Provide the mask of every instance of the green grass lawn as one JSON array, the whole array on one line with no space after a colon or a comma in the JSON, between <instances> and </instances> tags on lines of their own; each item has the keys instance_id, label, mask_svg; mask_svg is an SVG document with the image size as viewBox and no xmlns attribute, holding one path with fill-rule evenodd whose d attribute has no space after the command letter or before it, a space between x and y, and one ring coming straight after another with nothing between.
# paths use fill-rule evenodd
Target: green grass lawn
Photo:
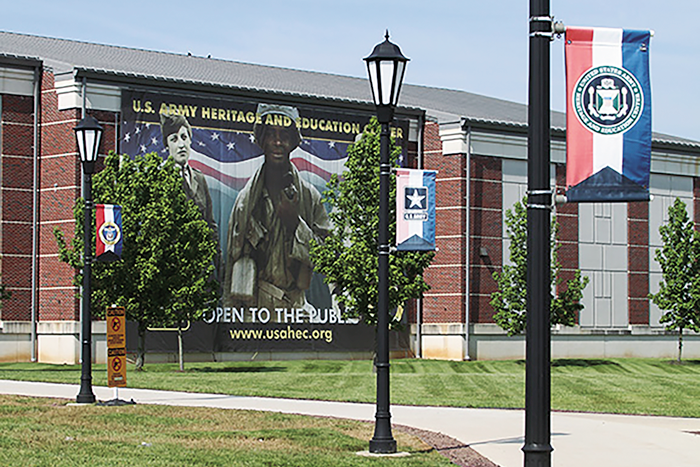
<instances>
[{"instance_id":1,"label":"green grass lawn","mask_svg":"<svg viewBox=\"0 0 700 467\"><path fill-rule=\"evenodd\" d=\"M687 361L680 365L665 360L643 359L576 360L570 359L552 361L552 408L556 410L700 417L700 361ZM147 364L144 372L128 372L129 387L259 396L366 402L375 402L376 381L370 361L306 361L187 363L185 373L178 373L176 364ZM523 361L488 361L458 362L407 359L391 361L391 404L516 408L524 408L524 379L525 365ZM0 379L8 379L80 383L80 366L17 363L2 363L0 367ZM93 365L93 385L106 385L106 377L104 365Z\"/></svg>"},{"instance_id":2,"label":"green grass lawn","mask_svg":"<svg viewBox=\"0 0 700 467\"><path fill-rule=\"evenodd\" d=\"M372 436L373 425L354 421L246 411L199 408L139 405L116 407L103 407L92 405L68 406L66 400L33 398L0 395L0 466L71 466L110 467L118 465L135 466L225 466L229 467L286 466L312 467L317 466L359 466L436 467L452 465L448 460L417 438L396 431L395 436L399 450L410 453L410 457L383 459L359 457L356 453L368 449L368 441Z\"/></svg>"}]
</instances>

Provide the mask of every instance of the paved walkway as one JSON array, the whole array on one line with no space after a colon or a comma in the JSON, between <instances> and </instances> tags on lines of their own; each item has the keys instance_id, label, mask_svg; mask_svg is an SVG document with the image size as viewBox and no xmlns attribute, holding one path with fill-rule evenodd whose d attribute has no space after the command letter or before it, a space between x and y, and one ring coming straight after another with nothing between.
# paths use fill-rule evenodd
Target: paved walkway
<instances>
[{"instance_id":1,"label":"paved walkway","mask_svg":"<svg viewBox=\"0 0 700 467\"><path fill-rule=\"evenodd\" d=\"M553 466L561 467L700 467L700 433L700 419L568 413L552 413ZM523 452L524 411L517 410L395 406L391 406L392 422L441 433L460 440L501 467L521 467L523 463ZM232 396L124 388L119 390L119 398L143 404L152 404L259 410L310 415L318 415L374 421L375 405L363 404ZM0 380L0 393L21 395L75 399L79 389L78 385L73 385ZM94 386L93 390L98 400L114 399L114 389Z\"/></svg>"}]
</instances>

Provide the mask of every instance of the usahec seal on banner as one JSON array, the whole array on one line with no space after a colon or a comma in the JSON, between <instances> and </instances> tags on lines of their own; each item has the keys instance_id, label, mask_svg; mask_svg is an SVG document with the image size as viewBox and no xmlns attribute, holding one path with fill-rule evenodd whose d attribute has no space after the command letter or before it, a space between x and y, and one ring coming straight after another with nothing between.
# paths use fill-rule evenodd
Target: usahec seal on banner
<instances>
[{"instance_id":1,"label":"usahec seal on banner","mask_svg":"<svg viewBox=\"0 0 700 467\"><path fill-rule=\"evenodd\" d=\"M612 66L602 66L589 69L579 79L574 88L573 95L574 110L580 122L591 131L601 134L608 135L623 133L633 127L641 116L644 105L644 95L641 87L635 76L625 69Z\"/></svg>"}]
</instances>

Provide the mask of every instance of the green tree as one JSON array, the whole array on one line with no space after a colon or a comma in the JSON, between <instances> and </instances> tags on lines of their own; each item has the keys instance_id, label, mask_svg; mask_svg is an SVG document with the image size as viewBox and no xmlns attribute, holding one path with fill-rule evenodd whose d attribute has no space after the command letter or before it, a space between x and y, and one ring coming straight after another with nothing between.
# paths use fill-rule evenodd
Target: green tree
<instances>
[{"instance_id":1,"label":"green tree","mask_svg":"<svg viewBox=\"0 0 700 467\"><path fill-rule=\"evenodd\" d=\"M138 343L136 368L140 370L145 362L145 342L147 328L170 327L178 330L180 368L184 369L182 346L182 330L188 323L199 319L205 310L214 306L218 298L218 286L213 278L214 265L213 260L217 247L210 228L193 201L186 198L177 166L171 158L164 162L160 156L153 153L133 158L111 154L105 160L105 168L93 176L93 196L95 203L122 205L122 218L123 252L121 260L110 263L93 262L92 310L95 316L103 317L107 306L114 304L125 307L127 319L137 323ZM83 210L84 202L81 198L75 205L76 231L69 248L61 231L54 231L59 247L60 259L78 269L82 269L83 233ZM78 273L75 283L80 284L82 278Z\"/></svg>"},{"instance_id":2,"label":"green tree","mask_svg":"<svg viewBox=\"0 0 700 467\"><path fill-rule=\"evenodd\" d=\"M521 202L517 202L512 209L506 210L506 220L507 234L510 241L509 254L511 264L503 266L502 271L493 273L498 286L498 290L492 294L490 303L496 312L494 316L495 322L511 336L522 333L526 328L527 302L527 221L526 198ZM574 277L566 281L566 287L560 286L565 282L560 276L561 265L558 260L558 224L554 219L551 229L552 234L550 242L552 261L550 269L551 279L551 289L559 291L556 296L552 294L550 304L550 324L555 325L574 326L577 322L578 314L584 307L581 301L584 290L589 281L588 277L582 276L580 270L574 271Z\"/></svg>"},{"instance_id":3,"label":"green tree","mask_svg":"<svg viewBox=\"0 0 700 467\"><path fill-rule=\"evenodd\" d=\"M327 185L328 189L324 194L324 199L332 208L329 215L333 223L333 230L323 243L313 243L311 250L311 257L318 271L325 275L325 281L329 283L345 316L358 318L368 324L375 325L377 318L376 310L378 299L378 235L380 126L374 117L358 141L349 147L346 169L341 176L333 175ZM389 261L389 308L394 309L404 304L407 300L418 298L429 288L421 276L434 256L433 252L401 252L392 252ZM390 203L389 224L389 239L394 238L396 228L394 203ZM390 160L396 161L400 154L400 150L392 140ZM395 178L391 177L390 200L395 199L396 191ZM399 323L392 319L392 327Z\"/></svg>"},{"instance_id":4,"label":"green tree","mask_svg":"<svg viewBox=\"0 0 700 467\"><path fill-rule=\"evenodd\" d=\"M658 292L649 294L649 298L661 309L666 311L658 322L666 325L667 330L678 332L678 362L682 362L683 332L686 328L700 333L700 234L694 230L694 224L689 218L685 203L676 198L673 204L668 210L668 222L659 227L663 248L655 250L655 259L661 267L662 275Z\"/></svg>"}]
</instances>

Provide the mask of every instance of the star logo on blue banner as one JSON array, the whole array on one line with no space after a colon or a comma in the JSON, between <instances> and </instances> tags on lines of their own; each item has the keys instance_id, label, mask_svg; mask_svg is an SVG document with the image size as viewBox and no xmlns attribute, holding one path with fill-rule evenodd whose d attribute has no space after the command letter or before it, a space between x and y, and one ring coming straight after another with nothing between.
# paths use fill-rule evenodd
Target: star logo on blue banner
<instances>
[{"instance_id":1,"label":"star logo on blue banner","mask_svg":"<svg viewBox=\"0 0 700 467\"><path fill-rule=\"evenodd\" d=\"M405 203L404 205L406 210L427 210L427 187L405 187L404 191L405 197Z\"/></svg>"}]
</instances>

